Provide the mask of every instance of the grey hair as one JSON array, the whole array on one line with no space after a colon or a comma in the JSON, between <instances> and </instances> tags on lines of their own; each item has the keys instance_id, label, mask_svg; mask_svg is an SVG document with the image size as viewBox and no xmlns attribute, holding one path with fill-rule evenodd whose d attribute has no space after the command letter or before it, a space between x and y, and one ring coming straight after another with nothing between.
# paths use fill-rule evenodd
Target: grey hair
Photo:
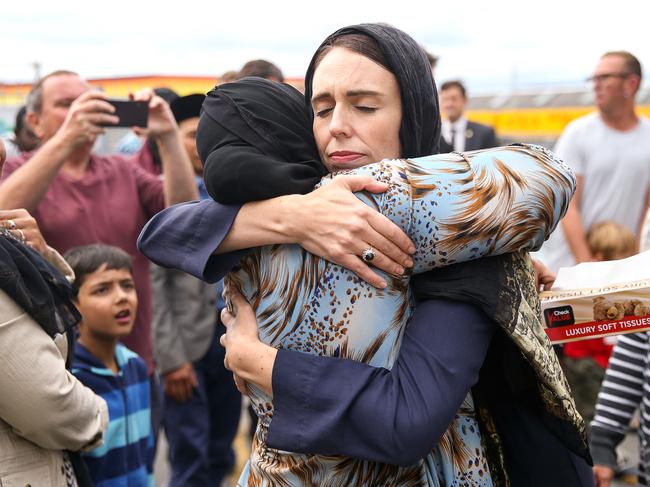
<instances>
[{"instance_id":1,"label":"grey hair","mask_svg":"<svg viewBox=\"0 0 650 487\"><path fill-rule=\"evenodd\" d=\"M42 77L34 83L27 97L26 106L28 111L37 113L41 113L43 105L43 98L42 94L43 90L43 85L46 80L53 77L66 75L79 76L78 73L67 70L57 70Z\"/></svg>"}]
</instances>

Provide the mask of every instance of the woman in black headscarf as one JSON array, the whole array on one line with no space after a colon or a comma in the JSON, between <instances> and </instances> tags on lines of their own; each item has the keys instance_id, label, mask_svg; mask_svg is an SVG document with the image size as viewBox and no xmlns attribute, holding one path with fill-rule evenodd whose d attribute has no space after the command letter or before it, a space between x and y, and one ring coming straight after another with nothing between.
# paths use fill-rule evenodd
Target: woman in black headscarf
<instances>
[{"instance_id":1,"label":"woman in black headscarf","mask_svg":"<svg viewBox=\"0 0 650 487\"><path fill-rule=\"evenodd\" d=\"M535 305L534 287L530 285L531 276L526 271L527 257L515 255L446 269L436 274L424 274L415 290L422 299L451 299L471 302L479 306L494 319L518 346L527 348L529 365L509 386L516 389L523 387L535 402L556 412L564 407L559 420L548 419L560 431L569 429L562 434L576 451L585 455L584 447L578 435L571 436L571 428L579 429L581 425L571 406L561 404L567 396L562 377L544 378L545 386L554 390L555 397L545 399L546 405L536 397L536 382L548 366L555 374L559 369L550 349L542 343L531 343L514 331L517 327L529 329L539 324L516 317L521 306ZM440 128L434 84L423 53L413 41L398 30L382 25L370 24L342 29L326 39L312 61L306 77L306 97L311 100L313 76L318 64L328 49L337 46L363 50L363 36L370 37L379 45L383 59L373 59L372 51L363 54L391 71L398 80L403 114L399 130L399 139L403 156L416 157L436 152ZM269 159L249 157L255 155L249 148L254 136L263 141L259 147L282 132L282 125L269 124L269 117L256 126L255 107L246 112L237 108L237 103L220 100L220 104L205 107L206 113L221 131L216 138L227 141L230 146L239 138L246 142L227 149L228 144L204 144L199 133L199 149L207 163L212 180L218 184L220 177L231 178L222 193L213 194L223 202L242 202L229 197L249 196L253 200L278 195L276 187L266 194L269 169L281 167L295 175L295 164L310 159L311 174L303 180L308 190L319 175L320 167L313 157L294 158L289 164L281 162L288 156L279 153L279 147L261 149L266 155L273 154ZM492 456L491 471L496 484L508 477L502 470L505 460L502 444L496 432L488 430ZM491 395L503 400L499 383L484 387L486 402ZM237 98L235 89L226 85L227 95L213 93L213 97L232 100ZM502 378L501 369L521 361L515 356L513 362L491 365ZM274 372L273 381L282 390L286 390L285 380ZM331 450L333 443L328 443L322 453L345 452L345 445L340 445L340 450ZM290 361L296 363L313 359L292 354ZM243 178L237 168L244 160L247 168ZM313 446L301 449L298 442L293 450L314 452ZM493 419L486 412L485 425L493 425ZM245 124L233 125L232 118L245 120ZM230 195L227 187L235 187L241 192ZM268 445L287 448L273 443L271 430ZM226 104L231 111L228 118L224 116ZM506 342L504 355L512 355ZM513 468L510 477L520 480ZM209 138L214 132L207 130L203 134ZM327 436L326 429L322 429L321 440ZM228 161L228 171L224 170L223 161ZM302 193L306 188L297 188ZM279 418L275 417L272 427Z\"/></svg>"},{"instance_id":2,"label":"woman in black headscarf","mask_svg":"<svg viewBox=\"0 0 650 487\"><path fill-rule=\"evenodd\" d=\"M81 318L72 301L72 287L62 272L73 273L59 254L46 246L35 222L25 210L0 211L0 485L49 485L58 487L87 486L93 485L78 453L68 452L99 446L109 418L106 403L66 370L66 362L71 355L73 328ZM0 173L4 160L4 147L0 139ZM53 263L48 262L34 248L48 254Z\"/></svg>"},{"instance_id":3,"label":"woman in black headscarf","mask_svg":"<svg viewBox=\"0 0 650 487\"><path fill-rule=\"evenodd\" d=\"M315 146L303 95L289 85L272 82L260 78L250 77L236 82L218 86L208 93L203 105L203 112L197 133L197 149L204 164L204 178L208 192L215 200L225 204L242 203L272 198L281 195L310 192L327 172L319 157Z\"/></svg>"}]
</instances>

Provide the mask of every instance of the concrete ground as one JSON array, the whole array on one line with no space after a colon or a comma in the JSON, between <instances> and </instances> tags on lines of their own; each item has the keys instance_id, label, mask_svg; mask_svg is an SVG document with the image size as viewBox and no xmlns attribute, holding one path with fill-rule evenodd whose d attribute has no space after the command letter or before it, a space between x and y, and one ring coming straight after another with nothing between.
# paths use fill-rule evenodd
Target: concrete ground
<instances>
[{"instance_id":1,"label":"concrete ground","mask_svg":"<svg viewBox=\"0 0 650 487\"><path fill-rule=\"evenodd\" d=\"M243 402L242 407L242 412L238 431L234 446L236 455L236 464L231 477L222 483L222 487L236 487L238 477L250 455L250 441L248 435L248 431L250 431L250 418ZM156 487L165 487L170 479L171 473L168 458L168 446L164 432L160 432L157 453L154 465L154 474L156 482Z\"/></svg>"}]
</instances>

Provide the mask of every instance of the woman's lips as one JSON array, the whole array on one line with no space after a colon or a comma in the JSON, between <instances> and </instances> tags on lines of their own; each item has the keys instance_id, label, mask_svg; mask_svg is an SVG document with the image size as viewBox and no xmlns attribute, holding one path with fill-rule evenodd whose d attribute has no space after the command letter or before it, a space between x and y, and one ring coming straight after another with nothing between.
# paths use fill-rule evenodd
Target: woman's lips
<instances>
[{"instance_id":1,"label":"woman's lips","mask_svg":"<svg viewBox=\"0 0 650 487\"><path fill-rule=\"evenodd\" d=\"M349 151L337 151L329 154L329 159L333 162L339 164L344 164L352 162L364 156L365 155L360 153Z\"/></svg>"}]
</instances>

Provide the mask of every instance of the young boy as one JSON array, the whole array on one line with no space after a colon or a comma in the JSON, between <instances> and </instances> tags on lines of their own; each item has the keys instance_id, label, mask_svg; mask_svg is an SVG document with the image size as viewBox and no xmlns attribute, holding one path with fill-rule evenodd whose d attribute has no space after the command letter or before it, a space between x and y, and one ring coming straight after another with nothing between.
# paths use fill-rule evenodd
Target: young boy
<instances>
[{"instance_id":1,"label":"young boy","mask_svg":"<svg viewBox=\"0 0 650 487\"><path fill-rule=\"evenodd\" d=\"M110 421L103 446L83 455L94 483L103 487L142 487L154 485L152 472L153 456L153 438L151 425L149 381L145 363L139 356L118 342L130 333L134 324L138 301L131 269L132 261L130 256L117 247L95 244L70 249L64 256L74 271L77 290L77 305L82 315L74 357L72 372L83 383L107 401Z\"/></svg>"}]
</instances>

